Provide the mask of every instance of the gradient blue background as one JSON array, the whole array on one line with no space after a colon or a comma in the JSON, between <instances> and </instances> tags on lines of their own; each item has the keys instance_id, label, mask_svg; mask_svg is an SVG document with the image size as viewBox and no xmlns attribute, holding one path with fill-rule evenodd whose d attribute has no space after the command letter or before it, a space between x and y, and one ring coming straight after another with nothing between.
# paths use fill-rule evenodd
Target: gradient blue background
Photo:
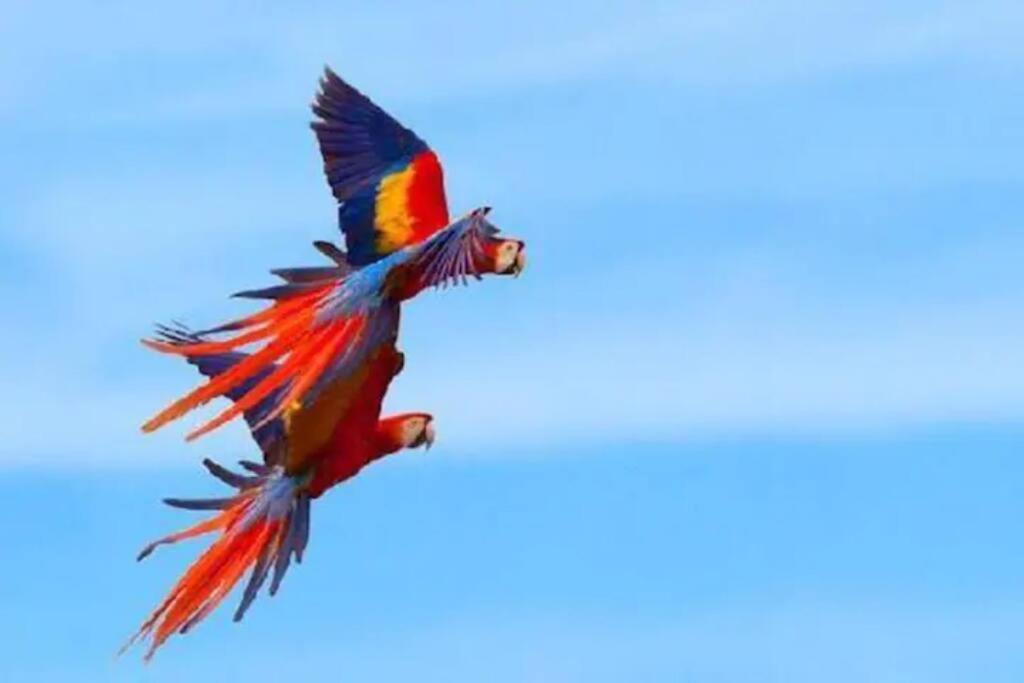
<instances>
[{"instance_id":1,"label":"gradient blue background","mask_svg":"<svg viewBox=\"0 0 1024 683\"><path fill-rule=\"evenodd\" d=\"M1024 502L1024 194L1021 8L1012 2L739 2L455 4L389 3L386 8L228 3L132 4L13 3L0 22L0 292L2 302L0 433L0 679L15 681L277 680L859 682L1024 680ZM240 627L224 609L187 638L173 640L150 667L112 654L194 554L197 546L174 547L136 566L135 550L188 518L157 499L218 490L197 465L203 455L228 460L255 454L240 426L186 447L179 424L144 439L136 425L195 380L184 367L144 351L136 342L156 320L216 321L246 309L225 294L268 282L267 268L317 262L309 241L336 236L333 204L320 173L306 107L325 61L420 133L444 158L453 212L490 203L497 223L530 243L527 275L422 297L406 307L402 343L410 362L389 397L388 410L425 409L438 416L439 445L381 463L314 506L312 550L273 601L261 598Z\"/></svg>"}]
</instances>

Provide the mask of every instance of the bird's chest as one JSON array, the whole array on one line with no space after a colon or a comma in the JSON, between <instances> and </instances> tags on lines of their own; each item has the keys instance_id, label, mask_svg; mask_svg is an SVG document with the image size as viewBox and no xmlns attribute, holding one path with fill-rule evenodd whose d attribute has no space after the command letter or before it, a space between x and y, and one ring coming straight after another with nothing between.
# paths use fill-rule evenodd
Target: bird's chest
<instances>
[{"instance_id":1,"label":"bird's chest","mask_svg":"<svg viewBox=\"0 0 1024 683\"><path fill-rule=\"evenodd\" d=\"M373 459L374 445L371 438L365 435L352 433L349 437L331 444L330 448L317 462L309 487L310 496L317 497L330 488L354 476Z\"/></svg>"}]
</instances>

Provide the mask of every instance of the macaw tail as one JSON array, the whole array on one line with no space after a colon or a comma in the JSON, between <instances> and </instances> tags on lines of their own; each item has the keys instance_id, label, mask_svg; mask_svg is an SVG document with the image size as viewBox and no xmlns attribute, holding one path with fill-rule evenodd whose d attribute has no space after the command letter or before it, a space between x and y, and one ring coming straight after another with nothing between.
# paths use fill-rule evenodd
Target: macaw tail
<instances>
[{"instance_id":1,"label":"macaw tail","mask_svg":"<svg viewBox=\"0 0 1024 683\"><path fill-rule=\"evenodd\" d=\"M304 491L305 480L283 474L282 468L272 468L248 462L241 463L255 475L234 473L208 459L203 463L214 476L239 490L236 495L226 498L189 500L167 499L166 503L175 507L197 510L218 510L214 516L186 529L160 539L146 546L138 556L139 561L149 555L157 546L217 531L221 535L184 573L163 601L122 648L122 652L138 641L148 638L151 642L144 659L149 660L173 633L184 634L201 621L219 605L246 571L251 570L250 577L234 617L235 622L241 620L271 572L270 595L276 593L293 557L299 563L308 540L310 498Z\"/></svg>"},{"instance_id":2,"label":"macaw tail","mask_svg":"<svg viewBox=\"0 0 1024 683\"><path fill-rule=\"evenodd\" d=\"M255 342L262 342L263 346L161 411L142 426L143 431L150 432L219 396L239 394L232 405L187 435L188 440L198 438L264 402L269 402L256 429L281 415L284 410L298 401L306 401L328 374L333 376L355 367L375 341L386 336L391 325L391 316L381 308L350 312L344 315L323 315L331 307L338 278L335 269L325 269L329 279L316 279L316 274L306 272L305 279L266 289L239 293L244 297L274 299L272 306L252 315L184 338L163 327L160 338L143 341L147 346L158 351L194 358L225 353ZM209 340L209 335L235 333L223 339Z\"/></svg>"}]
</instances>

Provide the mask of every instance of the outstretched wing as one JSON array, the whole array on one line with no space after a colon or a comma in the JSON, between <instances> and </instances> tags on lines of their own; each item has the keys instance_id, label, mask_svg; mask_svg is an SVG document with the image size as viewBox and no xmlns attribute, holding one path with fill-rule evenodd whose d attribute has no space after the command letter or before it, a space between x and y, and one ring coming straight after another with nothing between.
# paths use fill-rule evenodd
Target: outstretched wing
<instances>
[{"instance_id":1,"label":"outstretched wing","mask_svg":"<svg viewBox=\"0 0 1024 683\"><path fill-rule=\"evenodd\" d=\"M253 437L264 456L264 462L277 465L286 447L286 433L284 421L280 416L267 421L267 417L284 394L284 387L280 387L255 405L243 412L244 418L249 426ZM250 355L236 350L212 355L185 355L186 360L197 368L202 375L211 379L221 375L245 360ZM202 338L183 325L161 326L157 328L159 341L179 346L202 343ZM224 392L224 396L234 402L241 400L245 395L273 373L277 365L271 364Z\"/></svg>"},{"instance_id":2,"label":"outstretched wing","mask_svg":"<svg viewBox=\"0 0 1024 683\"><path fill-rule=\"evenodd\" d=\"M339 201L339 225L345 236L349 263L354 266L366 265L407 246L420 242L447 225L449 220L441 166L435 153L414 133L400 124L382 109L327 68L312 106L316 119L312 124L324 162L324 171L335 198Z\"/></svg>"}]
</instances>

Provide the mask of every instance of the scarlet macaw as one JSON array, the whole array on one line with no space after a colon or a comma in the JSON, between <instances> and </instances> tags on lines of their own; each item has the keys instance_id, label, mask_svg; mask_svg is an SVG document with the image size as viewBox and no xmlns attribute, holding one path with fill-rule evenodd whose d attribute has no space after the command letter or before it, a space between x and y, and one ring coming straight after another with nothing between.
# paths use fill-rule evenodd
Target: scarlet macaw
<instances>
[{"instance_id":1,"label":"scarlet macaw","mask_svg":"<svg viewBox=\"0 0 1024 683\"><path fill-rule=\"evenodd\" d=\"M192 440L258 405L267 405L264 422L313 400L333 381L357 371L367 352L397 333L397 304L432 286L464 283L485 273L518 274L526 264L523 241L498 237L498 229L487 220L489 208L479 208L450 223L439 158L423 141L327 68L312 106L316 119L313 123L329 184L339 204L338 217L348 251L324 250L336 260L335 268L274 270L286 283L267 289L243 292L236 296L273 300L267 309L199 333L193 342L180 344L148 339L144 343L158 351L195 357L222 354L254 342L263 344L257 351L161 411L142 426L150 432L214 398L244 388L233 405L188 435ZM232 334L219 340L210 338L223 332Z\"/></svg>"},{"instance_id":2,"label":"scarlet macaw","mask_svg":"<svg viewBox=\"0 0 1024 683\"><path fill-rule=\"evenodd\" d=\"M221 532L213 544L192 564L124 648L141 639L150 638L147 661L174 632L185 633L214 610L247 570L252 572L234 618L240 620L271 573L270 595L275 594L293 558L300 563L308 540L310 503L331 487L351 477L374 460L404 448L430 447L434 440L433 417L427 413L406 413L380 419L381 403L392 378L400 371L405 359L390 338L371 351L359 370L330 384L315 401L269 421L263 418L275 399L274 395L244 412L265 463L241 462L251 475L237 474L207 459L203 462L212 475L239 491L228 498L194 500L166 499L167 504L186 509L218 511L213 517L149 544L139 555L140 561L158 546L213 532ZM247 360L246 353L232 352L187 357L206 377L219 377ZM195 343L195 336L182 329L162 328L163 342L184 346ZM227 393L233 401L245 396L250 387L243 383ZM254 385L275 371L272 365L247 381Z\"/></svg>"}]
</instances>

